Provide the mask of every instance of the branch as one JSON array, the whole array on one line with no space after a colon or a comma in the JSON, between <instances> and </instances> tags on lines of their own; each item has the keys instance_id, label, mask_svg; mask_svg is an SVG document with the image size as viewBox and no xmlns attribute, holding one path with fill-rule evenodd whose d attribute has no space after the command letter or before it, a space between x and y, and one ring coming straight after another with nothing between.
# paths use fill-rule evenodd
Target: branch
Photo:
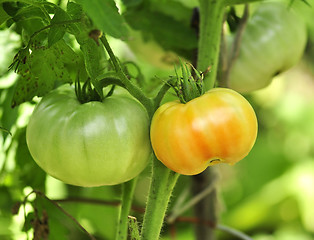
<instances>
[{"instance_id":1,"label":"branch","mask_svg":"<svg viewBox=\"0 0 314 240\"><path fill-rule=\"evenodd\" d=\"M253 240L253 239L244 233L235 229L231 228L230 227L219 224L216 227L216 229L223 231L230 234L231 235L232 235L239 238L239 239L246 240Z\"/></svg>"},{"instance_id":2,"label":"branch","mask_svg":"<svg viewBox=\"0 0 314 240\"><path fill-rule=\"evenodd\" d=\"M171 225L174 221L175 223L176 218L187 210L194 206L198 203L208 195L215 189L218 178L218 174L216 173L214 173L210 183L206 188L202 189L203 190L192 197L194 198L191 199L182 206L183 204L182 202L177 208L178 210L172 212L172 214L167 218L167 222Z\"/></svg>"}]
</instances>

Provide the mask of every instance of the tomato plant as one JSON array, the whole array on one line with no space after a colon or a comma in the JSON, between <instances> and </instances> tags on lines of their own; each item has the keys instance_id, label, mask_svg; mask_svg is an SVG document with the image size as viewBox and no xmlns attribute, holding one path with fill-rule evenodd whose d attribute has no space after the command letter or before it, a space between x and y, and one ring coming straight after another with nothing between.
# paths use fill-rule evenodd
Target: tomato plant
<instances>
[{"instance_id":1,"label":"tomato plant","mask_svg":"<svg viewBox=\"0 0 314 240\"><path fill-rule=\"evenodd\" d=\"M239 52L232 64L228 78L227 85L236 91L244 93L260 89L265 87L272 81L273 77L287 70L296 64L300 59L304 50L307 38L306 26L302 19L291 9L285 4L277 2L263 3L259 5L251 17L248 21L243 33L239 48Z\"/></svg>"},{"instance_id":2,"label":"tomato plant","mask_svg":"<svg viewBox=\"0 0 314 240\"><path fill-rule=\"evenodd\" d=\"M129 180L135 177L146 167L151 151L149 140L149 121L146 111L142 105L130 96L115 94L106 98L101 102L93 101L82 104L77 100L74 89L68 86L62 86L45 96L37 106L34 111L27 127L27 143L31 154L39 166L52 176L69 184L84 186L93 186L118 184Z\"/></svg>"},{"instance_id":3,"label":"tomato plant","mask_svg":"<svg viewBox=\"0 0 314 240\"><path fill-rule=\"evenodd\" d=\"M279 145L274 145L274 139L282 138L285 151L303 136L294 133L285 141L285 127L277 129L283 115L295 116L291 106L300 107L287 87L288 104L273 104L282 109L279 114L267 104L267 109L257 108L263 113L262 134L252 153L244 163L233 168L220 168L223 185L233 190L225 197L229 216L233 221L217 216L217 168L207 167L220 163L234 164L247 156L254 144L257 132L256 116L250 104L235 91L249 92L267 85L275 74L283 71L297 62L304 47L306 37L303 23L289 7L296 9L293 3L304 4L314 0L276 0L288 3L283 6L278 3L254 4L263 0L170 0L166 1L146 0L99 0L89 1L5 0L0 2L0 51L6 60L0 68L0 192L1 225L7 232L1 238L9 239L25 231L25 238L46 239L56 236L62 239L95 239L94 235L101 239L133 240L155 240L163 238L174 238L216 239L216 230L224 231L222 238L251 238L220 224L234 225L242 216L243 204L247 204L245 193L253 192L267 182L272 183L272 177L264 177L271 172L282 173L291 166L277 150ZM230 68L220 68L219 59L225 55L219 51L226 49L222 41L224 25L227 20L234 35L226 55ZM265 234L259 230L270 224L267 218L266 225L250 222L248 229L239 221L239 229L249 232L253 237ZM302 138L296 152L288 155L291 159L310 152L310 141ZM260 6L251 18L238 18L237 12L254 2L253 7ZM228 84L220 86L236 89L216 88L225 70L230 76ZM267 123L281 133L266 135ZM241 179L253 184L247 188L239 184ZM137 177L147 164L150 156L149 169ZM258 105L264 96L258 96L253 104ZM296 205L289 198L284 207ZM64 183L47 178L47 174L59 179ZM274 234L277 224L268 229ZM35 96L42 98L41 102L33 101ZM292 216L302 216L296 209ZM276 223L282 217L281 211L276 218ZM173 66L181 62L181 70ZM17 41L11 47L7 41ZM286 223L296 223L295 217ZM178 223L187 220L191 225ZM20 217L12 217L11 210ZM15 72L8 74L7 67ZM30 106L34 111L30 118ZM21 227L23 213L25 222ZM245 177L245 172L254 173ZM264 195L264 190L255 192ZM156 154L152 154L151 143Z\"/></svg>"},{"instance_id":4,"label":"tomato plant","mask_svg":"<svg viewBox=\"0 0 314 240\"><path fill-rule=\"evenodd\" d=\"M151 140L154 151L158 159L162 162L169 168L176 172L187 175L195 175L205 170L208 166L223 162L233 164L244 158L249 152L253 146L257 135L257 120L253 109L246 99L239 94L232 90L223 88L214 88L203 95L190 101L185 104L175 101L170 102L163 105L157 110L153 118L151 128Z\"/></svg>"}]
</instances>

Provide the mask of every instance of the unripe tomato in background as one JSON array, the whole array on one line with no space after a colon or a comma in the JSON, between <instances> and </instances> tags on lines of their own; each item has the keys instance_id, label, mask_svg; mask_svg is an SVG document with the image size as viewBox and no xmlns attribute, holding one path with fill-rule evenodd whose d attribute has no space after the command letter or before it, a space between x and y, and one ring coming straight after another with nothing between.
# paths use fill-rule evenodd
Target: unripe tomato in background
<instances>
[{"instance_id":1,"label":"unripe tomato in background","mask_svg":"<svg viewBox=\"0 0 314 240\"><path fill-rule=\"evenodd\" d=\"M78 101L73 88L69 86L61 86L44 97L34 110L27 127L26 137L29 150L37 164L50 175L68 184L88 187L95 186L120 184L137 176L147 165L151 152L149 137L149 122L148 115L144 107L130 95L115 93L101 102L93 101L82 104Z\"/></svg>"},{"instance_id":2,"label":"unripe tomato in background","mask_svg":"<svg viewBox=\"0 0 314 240\"><path fill-rule=\"evenodd\" d=\"M163 105L156 111L152 120L151 129L151 140L152 146L157 158L169 168L176 172L186 175L194 175L202 172L209 166L222 162L230 164L234 164L244 158L249 153L255 142L257 134L257 119L254 110L245 98L233 90L224 88L214 88L203 95L184 104L177 101L168 102Z\"/></svg>"},{"instance_id":3,"label":"unripe tomato in background","mask_svg":"<svg viewBox=\"0 0 314 240\"><path fill-rule=\"evenodd\" d=\"M289 69L298 63L303 54L307 39L307 34L306 25L301 17L299 16L286 4L278 2L271 2L269 3L261 3L256 9L252 16L248 21L243 33L242 39L240 45L239 54L233 63L227 82L227 86L241 93L245 93L264 88L271 83L274 76Z\"/></svg>"}]
</instances>

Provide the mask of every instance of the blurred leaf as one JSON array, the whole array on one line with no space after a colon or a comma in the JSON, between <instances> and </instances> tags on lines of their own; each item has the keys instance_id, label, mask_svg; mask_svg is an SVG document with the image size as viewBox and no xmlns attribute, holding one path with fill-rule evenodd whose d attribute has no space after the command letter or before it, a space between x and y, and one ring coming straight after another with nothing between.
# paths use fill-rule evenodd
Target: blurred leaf
<instances>
[{"instance_id":1,"label":"blurred leaf","mask_svg":"<svg viewBox=\"0 0 314 240\"><path fill-rule=\"evenodd\" d=\"M29 212L31 213L28 213L24 222L23 229L24 233L25 232L29 231L32 227L32 224L31 224L34 219L35 219L35 215L34 212Z\"/></svg>"},{"instance_id":2,"label":"blurred leaf","mask_svg":"<svg viewBox=\"0 0 314 240\"><path fill-rule=\"evenodd\" d=\"M4 186L0 186L0 197L1 195L0 202L0 213L3 215L7 215L5 216L11 215L11 209L13 205L12 206L13 200L11 194L8 187Z\"/></svg>"},{"instance_id":3,"label":"blurred leaf","mask_svg":"<svg viewBox=\"0 0 314 240\"><path fill-rule=\"evenodd\" d=\"M180 21L181 24L189 28L191 23L191 19L193 14L193 10L192 9L187 7L181 3L177 1L152 1L150 7L151 11L153 11L161 13L173 18L177 21Z\"/></svg>"},{"instance_id":4,"label":"blurred leaf","mask_svg":"<svg viewBox=\"0 0 314 240\"><path fill-rule=\"evenodd\" d=\"M48 221L49 233L49 240L57 240L80 239L89 239L87 234L79 227L75 220L79 220L74 218L72 214L70 214L71 216L66 215L63 208L59 205L61 208L57 207L57 205L47 198L41 195L37 195L33 205L34 208L36 208L39 217L41 218L45 217ZM67 211L68 215L70 213Z\"/></svg>"},{"instance_id":5,"label":"blurred leaf","mask_svg":"<svg viewBox=\"0 0 314 240\"><path fill-rule=\"evenodd\" d=\"M46 174L35 162L29 152L26 141L26 128L22 129L18 139L18 146L16 150L16 163L18 168L17 168L19 172L18 177L19 177L19 181L23 183L23 186L29 186L33 188L33 189L37 189L43 191L44 191L45 187L45 184Z\"/></svg>"},{"instance_id":6,"label":"blurred leaf","mask_svg":"<svg viewBox=\"0 0 314 240\"><path fill-rule=\"evenodd\" d=\"M128 8L129 7L134 7L139 5L144 1L142 0L122 0L123 4Z\"/></svg>"},{"instance_id":7,"label":"blurred leaf","mask_svg":"<svg viewBox=\"0 0 314 240\"><path fill-rule=\"evenodd\" d=\"M35 19L33 18L41 19L45 19L47 18L45 14L41 8L33 6L29 6L21 8L16 12L16 13L13 18L14 21L17 22L22 21L28 19Z\"/></svg>"},{"instance_id":8,"label":"blurred leaf","mask_svg":"<svg viewBox=\"0 0 314 240\"><path fill-rule=\"evenodd\" d=\"M147 8L142 11L129 11L125 13L125 18L132 28L142 31L144 35L148 37L152 36L161 46L168 50L173 50L182 49L189 50L193 49L197 47L197 39L194 30L185 26L180 22L171 17L159 12L149 11ZM164 27L167 26L167 28Z\"/></svg>"},{"instance_id":9,"label":"blurred leaf","mask_svg":"<svg viewBox=\"0 0 314 240\"><path fill-rule=\"evenodd\" d=\"M127 29L126 24L123 18L119 13L114 1L112 0L94 0L90 1L78 0L87 14L93 21L96 26L103 32L112 36L116 38L125 38L128 33Z\"/></svg>"},{"instance_id":10,"label":"blurred leaf","mask_svg":"<svg viewBox=\"0 0 314 240\"><path fill-rule=\"evenodd\" d=\"M4 11L10 16L14 16L17 12L19 9L19 8L15 2L12 2L0 0L0 2Z\"/></svg>"},{"instance_id":11,"label":"blurred leaf","mask_svg":"<svg viewBox=\"0 0 314 240\"><path fill-rule=\"evenodd\" d=\"M1 126L2 126L9 130L15 123L18 116L18 108L12 109L11 106L11 101L13 96L14 90L14 89L15 88L11 87L7 89L0 89L0 93L1 97L0 102L0 122ZM4 140L10 135L6 134L0 133L0 139L2 134L2 136Z\"/></svg>"},{"instance_id":12,"label":"blurred leaf","mask_svg":"<svg viewBox=\"0 0 314 240\"><path fill-rule=\"evenodd\" d=\"M4 11L3 6L4 5L0 5L0 26L7 20L11 17L5 12L7 11Z\"/></svg>"},{"instance_id":13,"label":"blurred leaf","mask_svg":"<svg viewBox=\"0 0 314 240\"><path fill-rule=\"evenodd\" d=\"M114 239L116 231L117 223L118 219L119 207L115 206L94 204L80 204L80 205L68 203L64 206L79 219L83 219L87 222L88 226L91 226L97 234L103 236L103 239ZM115 201L120 198L120 185L115 186L105 186L94 188L79 188L70 186L70 194L75 194L75 196L79 196L94 199L98 199L111 201Z\"/></svg>"},{"instance_id":14,"label":"blurred leaf","mask_svg":"<svg viewBox=\"0 0 314 240\"><path fill-rule=\"evenodd\" d=\"M11 132L5 128L4 128L0 126L0 131L6 132L7 133L11 135L12 136Z\"/></svg>"}]
</instances>

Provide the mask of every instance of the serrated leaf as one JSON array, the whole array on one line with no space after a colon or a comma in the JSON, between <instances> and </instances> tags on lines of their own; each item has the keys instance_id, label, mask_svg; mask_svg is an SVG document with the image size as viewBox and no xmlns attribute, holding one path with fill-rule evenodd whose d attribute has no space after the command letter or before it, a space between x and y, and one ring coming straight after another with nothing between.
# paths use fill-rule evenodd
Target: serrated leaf
<instances>
[{"instance_id":1,"label":"serrated leaf","mask_svg":"<svg viewBox=\"0 0 314 240\"><path fill-rule=\"evenodd\" d=\"M84 10L98 28L105 33L110 35L116 38L126 38L128 32L126 24L123 18L119 13L114 1L112 0L93 0L89 1L81 0L77 0L82 6Z\"/></svg>"},{"instance_id":2,"label":"serrated leaf","mask_svg":"<svg viewBox=\"0 0 314 240\"><path fill-rule=\"evenodd\" d=\"M58 25L51 27L48 33L48 47L50 47L61 39L62 39L66 31L66 27L65 26L60 24L61 25ZM63 10L61 8L57 8L56 12L50 23L51 25L62 22L67 21L71 19L69 15Z\"/></svg>"},{"instance_id":3,"label":"serrated leaf","mask_svg":"<svg viewBox=\"0 0 314 240\"><path fill-rule=\"evenodd\" d=\"M56 43L56 48L54 48L55 52L57 55L60 61L66 64L78 64L78 61L79 57L69 45L64 42L63 40Z\"/></svg>"},{"instance_id":4,"label":"serrated leaf","mask_svg":"<svg viewBox=\"0 0 314 240\"><path fill-rule=\"evenodd\" d=\"M30 56L25 61L25 63L20 63L18 70L18 72L21 76L17 84L13 98L12 105L13 107L26 101L30 101L35 96L43 96L57 86L64 83L73 82L68 71L65 67L65 63L76 63L77 56L70 47L66 45L63 41L59 41L50 48L35 48Z\"/></svg>"}]
</instances>

